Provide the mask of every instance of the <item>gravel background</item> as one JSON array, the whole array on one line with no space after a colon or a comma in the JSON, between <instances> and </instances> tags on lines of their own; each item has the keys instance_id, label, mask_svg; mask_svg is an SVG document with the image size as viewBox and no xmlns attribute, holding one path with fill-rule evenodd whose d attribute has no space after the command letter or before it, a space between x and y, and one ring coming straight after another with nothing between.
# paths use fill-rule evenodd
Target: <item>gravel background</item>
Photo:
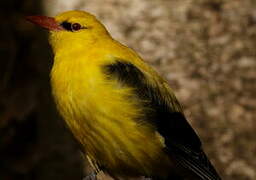
<instances>
[{"instance_id":1,"label":"gravel background","mask_svg":"<svg viewBox=\"0 0 256 180\"><path fill-rule=\"evenodd\" d=\"M256 91L256 0L179 0L175 1L159 0L75 0L69 1L53 0L35 1L30 0L12 1L4 1L0 16L2 22L0 48L1 55L0 70L0 163L0 179L82 179L83 167L78 149L71 136L65 128L54 108L50 93L48 73L52 63L50 49L47 43L47 36L39 29L24 21L24 15L38 14L53 15L66 10L75 9L86 10L96 15L107 27L113 37L134 49L163 76L168 80L176 95L184 107L187 118L202 139L205 151L224 179L231 180L256 180L256 150L255 133Z\"/></svg>"}]
</instances>

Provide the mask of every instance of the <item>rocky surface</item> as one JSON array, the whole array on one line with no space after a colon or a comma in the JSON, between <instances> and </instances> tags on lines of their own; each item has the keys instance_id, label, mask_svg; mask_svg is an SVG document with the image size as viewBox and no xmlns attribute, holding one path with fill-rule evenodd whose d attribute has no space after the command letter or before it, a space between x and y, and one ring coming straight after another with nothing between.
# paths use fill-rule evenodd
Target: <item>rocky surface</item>
<instances>
[{"instance_id":1,"label":"rocky surface","mask_svg":"<svg viewBox=\"0 0 256 180\"><path fill-rule=\"evenodd\" d=\"M70 1L52 0L43 0L41 9L26 11L16 11L17 17L34 12L54 15L65 10L76 9L86 10L96 15L107 27L114 38L134 49L163 76L168 80L176 95L184 107L187 118L202 139L205 151L224 179L231 180L251 180L256 179L256 163L255 159L256 149L255 135L256 123L256 43L256 0L231 1L217 0L182 0L178 1L156 0L100 0L86 1L76 0ZM81 159L74 143L66 143L71 139L65 130L60 130L55 133L47 131L48 126L55 128L60 127L51 115L55 113L50 96L45 95L45 104L38 103L38 96L31 97L32 92L49 94L49 87L44 91L36 90L39 86L42 88L47 85L47 75L51 61L35 60L37 57L35 52L37 48L29 46L30 55L26 59L25 67L31 67L35 71L37 83L28 75L23 78L27 84L18 83L23 80L17 80L17 87L24 86L23 91L31 99L22 112L29 112L21 114L19 106L6 105L11 96L14 102L9 104L15 104L15 94L16 86L8 86L14 93L1 93L1 96L8 97L5 101L1 99L1 106L6 107L15 107L8 111L3 110L6 123L1 124L1 134L3 128L9 127L7 122L12 122L10 114L20 117L25 117L33 111L40 117L50 108L52 113L43 116L48 119L46 124L42 119L38 117L37 133L42 138L34 138L36 143L32 143L33 157L32 163L23 160L24 166L28 166L29 171L23 170L24 177L28 177L32 172L36 174L42 173L46 178L40 179L57 179L52 173L60 168L66 168L72 178L72 173L79 177L77 174L83 172L74 170L81 165ZM49 52L45 36L38 34L39 30L23 22L15 25L20 36L32 39L27 43L33 43L40 47L45 47L44 52ZM5 64L1 61L6 72L1 80L2 85L8 85L9 76L14 73L12 68L19 58L11 56L14 63ZM49 143L54 149L45 154L41 152L43 142L52 140L48 136L59 137ZM12 40L17 36L12 36L6 31L7 37L11 37L12 44L5 45L1 44L1 47L14 47L21 40ZM22 8L28 8L33 9L30 1L24 1ZM13 166L7 163L7 167L15 172L21 166ZM34 110L44 106L45 112L39 112ZM69 161L77 165L68 166ZM12 15L11 21L18 22ZM9 137L9 134L5 134L1 137ZM20 49L24 53L27 49ZM52 166L52 170L45 168ZM37 155L44 154L43 158ZM28 160L30 156L24 155ZM59 145L56 141L62 141ZM61 155L56 157L56 153Z\"/></svg>"}]
</instances>

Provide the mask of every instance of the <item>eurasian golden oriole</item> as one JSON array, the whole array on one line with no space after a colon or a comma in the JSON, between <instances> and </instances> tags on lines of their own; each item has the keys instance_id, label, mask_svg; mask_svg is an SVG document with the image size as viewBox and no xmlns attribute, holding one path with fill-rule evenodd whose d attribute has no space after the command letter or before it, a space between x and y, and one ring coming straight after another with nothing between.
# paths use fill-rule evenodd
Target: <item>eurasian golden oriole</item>
<instances>
[{"instance_id":1,"label":"eurasian golden oriole","mask_svg":"<svg viewBox=\"0 0 256 180\"><path fill-rule=\"evenodd\" d=\"M185 118L180 105L167 82L162 78L148 65L142 59L137 53L112 38L104 26L91 14L81 11L70 11L59 14L55 18L43 16L29 16L27 19L49 30L50 34L50 41L54 54L54 62L51 73L51 82L53 95L59 111L86 154L95 170L100 169L114 177L126 178L130 177L143 176L155 179L192 179L215 180L220 178L202 149L200 139Z\"/></svg>"}]
</instances>

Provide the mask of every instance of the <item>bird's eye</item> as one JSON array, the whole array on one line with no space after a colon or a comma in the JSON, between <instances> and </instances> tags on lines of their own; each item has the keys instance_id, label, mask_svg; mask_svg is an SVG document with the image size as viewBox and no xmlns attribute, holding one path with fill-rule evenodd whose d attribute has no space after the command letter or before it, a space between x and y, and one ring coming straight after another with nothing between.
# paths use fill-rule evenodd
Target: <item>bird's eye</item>
<instances>
[{"instance_id":1,"label":"bird's eye","mask_svg":"<svg viewBox=\"0 0 256 180\"><path fill-rule=\"evenodd\" d=\"M81 29L83 27L78 23L73 23L71 26L72 31L77 31Z\"/></svg>"},{"instance_id":2,"label":"bird's eye","mask_svg":"<svg viewBox=\"0 0 256 180\"><path fill-rule=\"evenodd\" d=\"M65 30L73 32L75 31L79 31L81 29L87 29L89 28L85 27L78 23L72 23L65 21L60 24Z\"/></svg>"}]
</instances>

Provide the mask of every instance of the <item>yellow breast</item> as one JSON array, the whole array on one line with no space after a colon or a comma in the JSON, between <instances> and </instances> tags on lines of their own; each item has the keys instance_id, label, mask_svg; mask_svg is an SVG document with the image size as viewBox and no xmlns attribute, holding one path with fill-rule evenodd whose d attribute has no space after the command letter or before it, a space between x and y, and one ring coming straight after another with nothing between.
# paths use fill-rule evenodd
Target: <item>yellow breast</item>
<instances>
[{"instance_id":1,"label":"yellow breast","mask_svg":"<svg viewBox=\"0 0 256 180\"><path fill-rule=\"evenodd\" d=\"M164 143L159 134L157 134L151 126L147 124L139 123L140 116L143 116L143 111L137 101L132 101L132 89L126 88L118 88L117 82L112 81L108 81L102 72L99 64L93 63L89 63L90 59L86 60L61 61L55 60L51 75L51 81L53 93L58 109L76 138L83 146L86 152L91 159L114 172L122 174L127 173L130 175L148 174L151 172L158 172L164 175L163 167L168 167L170 163L168 157L164 155L163 151Z\"/></svg>"}]
</instances>

